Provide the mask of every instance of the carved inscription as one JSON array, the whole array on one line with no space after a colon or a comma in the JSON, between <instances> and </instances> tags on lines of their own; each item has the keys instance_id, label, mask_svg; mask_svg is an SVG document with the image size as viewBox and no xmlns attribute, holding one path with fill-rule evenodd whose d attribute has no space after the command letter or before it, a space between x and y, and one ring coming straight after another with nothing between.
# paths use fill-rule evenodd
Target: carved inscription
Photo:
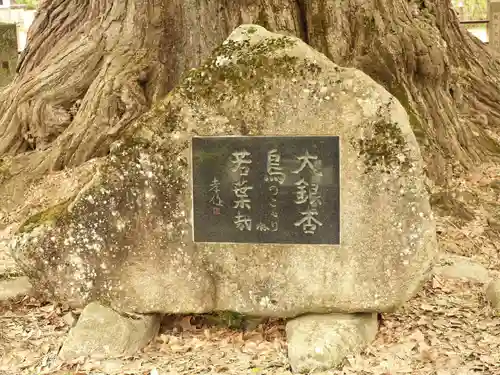
<instances>
[{"instance_id":1,"label":"carved inscription","mask_svg":"<svg viewBox=\"0 0 500 375\"><path fill-rule=\"evenodd\" d=\"M192 144L194 241L199 242L338 244L340 239L339 186L339 137L195 137Z\"/></svg>"}]
</instances>

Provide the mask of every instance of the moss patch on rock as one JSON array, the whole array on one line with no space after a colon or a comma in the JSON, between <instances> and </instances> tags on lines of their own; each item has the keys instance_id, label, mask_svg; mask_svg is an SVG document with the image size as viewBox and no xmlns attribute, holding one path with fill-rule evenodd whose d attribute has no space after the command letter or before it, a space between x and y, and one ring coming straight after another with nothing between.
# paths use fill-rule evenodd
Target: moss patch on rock
<instances>
[{"instance_id":1,"label":"moss patch on rock","mask_svg":"<svg viewBox=\"0 0 500 375\"><path fill-rule=\"evenodd\" d=\"M411 166L410 160L406 148L406 142L398 125L387 121L383 119L381 119L372 124L373 130L373 136L368 139L358 139L359 155L364 158L364 162L366 167L365 173L373 171L375 167L380 166L384 167L388 172L396 167L400 167L402 171L407 171Z\"/></svg>"},{"instance_id":2,"label":"moss patch on rock","mask_svg":"<svg viewBox=\"0 0 500 375\"><path fill-rule=\"evenodd\" d=\"M294 56L290 56L283 52L297 44L295 40L289 37L284 36L279 38L267 39L253 45L248 40L238 41L228 40L213 53L211 58L202 66L189 72L180 87L183 94L190 100L206 100L211 104L219 105L231 97L256 90L263 91L267 89L266 83L270 78L281 77L304 77L306 73L319 73L321 69L318 64L308 61L303 61Z\"/></svg>"},{"instance_id":3,"label":"moss patch on rock","mask_svg":"<svg viewBox=\"0 0 500 375\"><path fill-rule=\"evenodd\" d=\"M17 233L26 233L31 231L35 228L39 227L43 224L49 224L56 223L58 219L62 216L67 209L69 204L67 201L54 206L47 209L32 216L23 223L19 229Z\"/></svg>"}]
</instances>

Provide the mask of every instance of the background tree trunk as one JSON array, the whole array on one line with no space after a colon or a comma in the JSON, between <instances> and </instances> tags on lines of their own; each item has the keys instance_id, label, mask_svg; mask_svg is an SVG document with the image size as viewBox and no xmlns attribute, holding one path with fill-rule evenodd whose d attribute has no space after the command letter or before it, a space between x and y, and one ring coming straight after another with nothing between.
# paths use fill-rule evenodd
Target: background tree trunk
<instances>
[{"instance_id":1,"label":"background tree trunk","mask_svg":"<svg viewBox=\"0 0 500 375\"><path fill-rule=\"evenodd\" d=\"M197 66L241 23L255 23L274 31L299 36L338 64L362 69L396 96L407 109L428 166L428 174L437 184L445 184L451 173L484 160L500 156L499 136L500 110L498 96L500 64L493 52L461 28L448 0L116 0L44 0L29 33L28 45L21 57L16 78L0 95L0 151L10 175L22 176L15 182L5 182L0 188L0 198L29 187L30 182L49 171L78 166L91 158L107 154L111 143L136 119L177 84L185 71Z\"/></svg>"},{"instance_id":2,"label":"background tree trunk","mask_svg":"<svg viewBox=\"0 0 500 375\"><path fill-rule=\"evenodd\" d=\"M467 167L475 163L500 156L499 140L500 104L497 100L500 65L495 55L484 44L461 27L456 14L448 0L374 0L370 1L350 1L340 9L328 1L309 2L306 9L309 43L324 53L339 65L356 67L364 71L394 94L406 108L410 116L412 125L426 160L430 177L439 184L445 183L455 167Z\"/></svg>"}]
</instances>

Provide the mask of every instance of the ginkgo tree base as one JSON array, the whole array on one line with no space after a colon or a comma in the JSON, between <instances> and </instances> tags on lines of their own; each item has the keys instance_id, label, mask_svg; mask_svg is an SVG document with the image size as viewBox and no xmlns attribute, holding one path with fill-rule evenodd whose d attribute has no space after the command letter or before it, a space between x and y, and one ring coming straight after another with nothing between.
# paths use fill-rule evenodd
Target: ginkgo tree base
<instances>
[{"instance_id":1,"label":"ginkgo tree base","mask_svg":"<svg viewBox=\"0 0 500 375\"><path fill-rule=\"evenodd\" d=\"M241 24L258 24L271 31L297 36L341 66L359 68L399 99L411 116L411 122L421 146L431 180L444 185L458 169L498 157L500 147L496 138L500 122L500 103L496 100L500 65L497 54L462 28L449 0L387 0L375 1L297 0L215 1L196 3L182 1L122 0L90 0L81 5L78 0L41 2L18 65L18 73L10 86L0 94L0 156L14 156L13 168L2 165L1 169L24 174L24 182L35 180L48 171L77 166L94 157L106 155L111 144L138 118L175 87L189 69L199 66L230 33ZM0 198L10 197L0 189Z\"/></svg>"}]
</instances>

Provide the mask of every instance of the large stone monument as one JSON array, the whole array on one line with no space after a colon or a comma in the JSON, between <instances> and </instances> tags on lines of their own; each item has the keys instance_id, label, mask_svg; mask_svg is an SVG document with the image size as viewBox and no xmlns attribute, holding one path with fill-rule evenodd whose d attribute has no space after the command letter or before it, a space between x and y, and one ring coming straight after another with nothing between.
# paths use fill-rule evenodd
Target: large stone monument
<instances>
[{"instance_id":1,"label":"large stone monument","mask_svg":"<svg viewBox=\"0 0 500 375\"><path fill-rule=\"evenodd\" d=\"M350 350L357 350L376 333L376 312L392 312L415 294L426 277L437 252L435 228L423 179L423 162L405 110L395 98L360 70L339 67L298 39L271 33L259 26L240 26L203 66L188 73L179 86L113 145L110 155L40 181L39 191L51 191L51 204L41 208L21 225L12 244L13 254L41 291L48 291L51 297L81 308L95 300L117 311L135 314L198 313L226 310L254 316L277 316L291 319L287 329L292 367L298 372L336 365L338 359L327 358L339 336ZM68 186L58 201L50 186ZM101 336L93 350L111 347ZM354 332L356 339L346 339L345 332ZM310 330L314 336L304 342L304 335ZM309 343L298 349L296 342Z\"/></svg>"},{"instance_id":2,"label":"large stone monument","mask_svg":"<svg viewBox=\"0 0 500 375\"><path fill-rule=\"evenodd\" d=\"M10 83L15 73L18 59L17 29L16 24L12 24L0 23L0 89L4 86Z\"/></svg>"}]
</instances>

